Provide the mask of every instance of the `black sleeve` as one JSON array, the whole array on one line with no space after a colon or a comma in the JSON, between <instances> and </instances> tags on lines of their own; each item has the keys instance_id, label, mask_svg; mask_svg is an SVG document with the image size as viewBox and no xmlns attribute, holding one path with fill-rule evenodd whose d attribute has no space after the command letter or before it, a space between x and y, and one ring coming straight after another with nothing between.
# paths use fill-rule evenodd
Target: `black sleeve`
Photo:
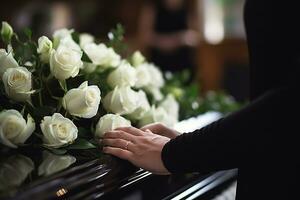
<instances>
[{"instance_id":1,"label":"black sleeve","mask_svg":"<svg viewBox=\"0 0 300 200\"><path fill-rule=\"evenodd\" d=\"M291 152L296 152L296 135L299 134L298 127L300 125L297 121L297 117L292 117L292 113L299 114L299 91L292 87L283 87L268 92L242 109L191 133L185 133L172 140L165 145L162 152L162 159L167 169L171 172L191 172L195 171L202 172L207 172L225 169L236 168L242 165L251 164L251 162L259 162L260 159L270 159L279 156L284 157L286 153L291 156Z\"/></svg>"}]
</instances>

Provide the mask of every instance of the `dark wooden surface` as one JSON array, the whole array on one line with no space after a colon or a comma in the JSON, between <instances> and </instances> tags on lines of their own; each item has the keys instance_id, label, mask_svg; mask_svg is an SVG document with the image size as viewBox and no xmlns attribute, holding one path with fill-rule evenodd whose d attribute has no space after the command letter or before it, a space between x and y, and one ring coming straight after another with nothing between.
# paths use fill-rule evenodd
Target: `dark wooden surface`
<instances>
[{"instance_id":1,"label":"dark wooden surface","mask_svg":"<svg viewBox=\"0 0 300 200\"><path fill-rule=\"evenodd\" d=\"M158 176L132 166L130 163L108 156L105 164L99 159L93 160L77 166L72 167L55 175L33 181L22 186L9 198L2 196L3 199L21 200L46 199L124 199L182 199L205 196L216 188L234 179L236 175L236 170L215 172L208 174L200 174L196 173L166 176Z\"/></svg>"},{"instance_id":2,"label":"dark wooden surface","mask_svg":"<svg viewBox=\"0 0 300 200\"><path fill-rule=\"evenodd\" d=\"M208 174L193 173L187 174L179 174L167 176L161 176L155 175L131 165L129 162L107 155L102 154L98 149L89 150L71 151L67 154L76 158L76 162L64 169L46 176L39 173L39 169L44 161L45 158L41 149L25 148L20 148L17 150L12 150L0 145L0 199L19 200L46 200L63 199L78 200L107 199L114 200L118 199L127 200L132 199L136 200L169 199L200 199L207 200L209 196L214 196L224 186L229 182L234 181L237 174L236 170L212 172ZM180 122L175 128L179 131L190 131L199 128L220 117L219 113L209 113ZM51 167L51 161L47 167L53 168L54 160ZM28 159L30 162L33 167L28 167Z\"/></svg>"}]
</instances>

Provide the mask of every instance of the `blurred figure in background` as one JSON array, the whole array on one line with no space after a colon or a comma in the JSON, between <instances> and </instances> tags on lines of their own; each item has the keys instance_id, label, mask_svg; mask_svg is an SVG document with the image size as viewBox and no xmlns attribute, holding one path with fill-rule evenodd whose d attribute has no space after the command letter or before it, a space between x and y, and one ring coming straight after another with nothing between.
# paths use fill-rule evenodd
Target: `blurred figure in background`
<instances>
[{"instance_id":1,"label":"blurred figure in background","mask_svg":"<svg viewBox=\"0 0 300 200\"><path fill-rule=\"evenodd\" d=\"M70 28L74 25L73 14L71 5L67 2L61 1L32 1L19 7L12 18L12 23L17 31L22 31L26 27L30 28L34 32L34 36L38 36L45 35L50 36L49 33L53 33L55 30L63 28Z\"/></svg>"},{"instance_id":2,"label":"blurred figure in background","mask_svg":"<svg viewBox=\"0 0 300 200\"><path fill-rule=\"evenodd\" d=\"M141 11L141 15L139 23L138 36L140 45L139 49L143 50L148 56L150 61L159 66L164 71L176 72L185 69L189 69L194 72L195 66L194 58L195 48L199 44L200 34L199 29L200 25L197 13L197 1L187 0L154 0L152 1L146 1Z\"/></svg>"}]
</instances>

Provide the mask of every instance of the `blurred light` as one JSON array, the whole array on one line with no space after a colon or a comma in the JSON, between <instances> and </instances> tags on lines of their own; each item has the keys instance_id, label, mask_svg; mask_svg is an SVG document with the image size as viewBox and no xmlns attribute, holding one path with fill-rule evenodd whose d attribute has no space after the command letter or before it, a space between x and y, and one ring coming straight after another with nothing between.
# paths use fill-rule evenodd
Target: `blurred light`
<instances>
[{"instance_id":1,"label":"blurred light","mask_svg":"<svg viewBox=\"0 0 300 200\"><path fill-rule=\"evenodd\" d=\"M108 34L108 38L111 40L115 39L114 38L114 36L112 32L109 32Z\"/></svg>"},{"instance_id":2,"label":"blurred light","mask_svg":"<svg viewBox=\"0 0 300 200\"><path fill-rule=\"evenodd\" d=\"M65 195L68 191L66 189L62 188L60 189L56 192L57 197L58 196L59 197Z\"/></svg>"},{"instance_id":3,"label":"blurred light","mask_svg":"<svg viewBox=\"0 0 300 200\"><path fill-rule=\"evenodd\" d=\"M174 129L181 133L191 132L197 129L199 129L215 121L220 118L221 118L222 114L218 112L211 111L204 114L200 114L199 116L194 117L181 121L176 124L175 123Z\"/></svg>"},{"instance_id":4,"label":"blurred light","mask_svg":"<svg viewBox=\"0 0 300 200\"><path fill-rule=\"evenodd\" d=\"M204 15L204 34L205 40L209 43L213 44L217 44L223 41L225 33L224 26L224 14L222 6L218 1L214 0L204 0L204 7L203 5L204 11L203 9Z\"/></svg>"},{"instance_id":5,"label":"blurred light","mask_svg":"<svg viewBox=\"0 0 300 200\"><path fill-rule=\"evenodd\" d=\"M59 29L64 28L70 28L72 25L72 12L68 4L64 2L57 2L52 4L52 14L53 12L52 19L52 28L51 26L52 32Z\"/></svg>"}]
</instances>

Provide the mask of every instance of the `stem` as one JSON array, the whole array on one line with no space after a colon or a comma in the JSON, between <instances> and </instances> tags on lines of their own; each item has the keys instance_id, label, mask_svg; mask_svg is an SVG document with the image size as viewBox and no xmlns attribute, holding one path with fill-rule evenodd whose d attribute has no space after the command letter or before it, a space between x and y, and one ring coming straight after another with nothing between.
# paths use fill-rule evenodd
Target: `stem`
<instances>
[{"instance_id":1,"label":"stem","mask_svg":"<svg viewBox=\"0 0 300 200\"><path fill-rule=\"evenodd\" d=\"M41 108L43 106L42 95L42 91L40 91L39 94L39 102Z\"/></svg>"},{"instance_id":2,"label":"stem","mask_svg":"<svg viewBox=\"0 0 300 200\"><path fill-rule=\"evenodd\" d=\"M59 79L59 83L61 87L64 91L66 94L67 90L67 85L65 80L61 80L61 82Z\"/></svg>"},{"instance_id":3,"label":"stem","mask_svg":"<svg viewBox=\"0 0 300 200\"><path fill-rule=\"evenodd\" d=\"M41 71L39 74L40 85L39 98L39 102L41 108L43 105L42 93L43 89L43 85Z\"/></svg>"},{"instance_id":4,"label":"stem","mask_svg":"<svg viewBox=\"0 0 300 200\"><path fill-rule=\"evenodd\" d=\"M58 101L57 112L59 113L62 107L62 101L61 97Z\"/></svg>"},{"instance_id":5,"label":"stem","mask_svg":"<svg viewBox=\"0 0 300 200\"><path fill-rule=\"evenodd\" d=\"M25 103L21 111L21 113L23 116L26 108L26 105Z\"/></svg>"},{"instance_id":6,"label":"stem","mask_svg":"<svg viewBox=\"0 0 300 200\"><path fill-rule=\"evenodd\" d=\"M52 98L58 101L62 98L60 97L54 96L53 93L52 93L50 88L49 87L49 83L48 85L49 80L53 77L51 74L44 80L46 81L45 86L47 90L51 97Z\"/></svg>"}]
</instances>

